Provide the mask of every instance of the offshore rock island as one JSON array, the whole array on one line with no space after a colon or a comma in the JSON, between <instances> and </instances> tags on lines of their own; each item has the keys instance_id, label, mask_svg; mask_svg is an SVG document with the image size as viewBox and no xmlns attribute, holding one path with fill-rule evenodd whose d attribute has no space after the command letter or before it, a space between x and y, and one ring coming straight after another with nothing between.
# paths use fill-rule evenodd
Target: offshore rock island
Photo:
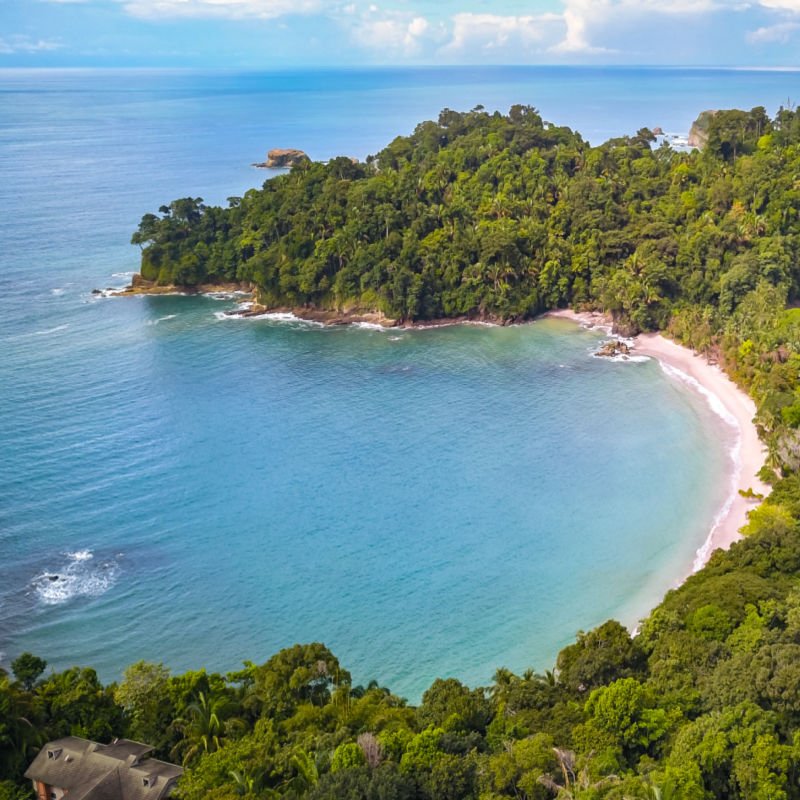
<instances>
[{"instance_id":1,"label":"offshore rock island","mask_svg":"<svg viewBox=\"0 0 800 800\"><path fill-rule=\"evenodd\" d=\"M251 313L291 308L350 320L359 314L413 325L442 319L525 321L549 310L572 307L614 327L621 336L642 334L643 351L665 358L676 345L652 337L659 330L718 365L753 398L741 413L755 419L769 456L758 477L773 488L761 506L751 506L742 540L712 554L706 566L668 594L632 634L611 620L563 647L551 672L515 674L499 665L489 686L471 689L454 678L435 681L415 708L376 681L359 686L324 644L297 645L226 676L201 671L172 676L161 664L135 663L117 685L103 686L91 668L44 676L45 662L26 653L12 663L14 677L0 677L0 699L7 723L0 741L6 797L14 796L31 746L31 724L45 741L70 734L106 740L122 735L153 744L157 755L186 765L175 795L186 800L283 797L316 800L545 800L555 798L797 799L800 795L800 476L800 193L800 114L781 108L772 119L761 109L717 112L708 119L704 152L678 153L668 147L653 148L649 129L591 148L576 132L546 124L533 108L516 106L508 115L444 111L363 164L338 158L325 165L306 161L220 209L186 197L144 217L132 241L142 247L141 275L129 293L196 292L219 286L252 293ZM629 356L627 344L611 344L605 357Z\"/></svg>"}]
</instances>

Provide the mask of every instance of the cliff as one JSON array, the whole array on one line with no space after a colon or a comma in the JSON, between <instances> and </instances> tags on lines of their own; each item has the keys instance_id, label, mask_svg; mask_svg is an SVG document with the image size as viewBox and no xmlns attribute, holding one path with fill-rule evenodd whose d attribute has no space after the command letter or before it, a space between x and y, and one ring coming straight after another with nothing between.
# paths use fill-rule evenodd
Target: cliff
<instances>
[{"instance_id":1,"label":"cliff","mask_svg":"<svg viewBox=\"0 0 800 800\"><path fill-rule=\"evenodd\" d=\"M711 121L719 112L715 110L708 110L700 113L698 117L693 123L691 127L688 139L689 146L701 149L707 144L708 138L708 133Z\"/></svg>"},{"instance_id":2,"label":"cliff","mask_svg":"<svg viewBox=\"0 0 800 800\"><path fill-rule=\"evenodd\" d=\"M304 151L296 149L283 149L277 148L269 151L265 162L254 164L254 166L262 168L290 168L304 161L310 161L309 157Z\"/></svg>"}]
</instances>

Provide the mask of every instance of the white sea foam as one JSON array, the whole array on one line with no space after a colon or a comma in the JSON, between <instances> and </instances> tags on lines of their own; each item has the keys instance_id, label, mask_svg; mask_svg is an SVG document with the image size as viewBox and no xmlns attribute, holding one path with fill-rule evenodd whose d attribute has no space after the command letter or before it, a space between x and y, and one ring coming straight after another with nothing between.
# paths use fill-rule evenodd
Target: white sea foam
<instances>
[{"instance_id":1,"label":"white sea foam","mask_svg":"<svg viewBox=\"0 0 800 800\"><path fill-rule=\"evenodd\" d=\"M597 352L596 347L601 347L609 342L620 342L628 347L629 351L633 351L635 347L635 340L633 339L615 337L611 339L600 340L596 346L592 347L589 351L592 357L608 362L615 363L643 363L651 360L650 356L641 355L637 355L633 353L619 353L613 356L608 356L602 355Z\"/></svg>"},{"instance_id":2,"label":"white sea foam","mask_svg":"<svg viewBox=\"0 0 800 800\"><path fill-rule=\"evenodd\" d=\"M50 291L52 295L56 296L60 296L61 295L65 292L66 288L67 287L55 287L57 288L52 288Z\"/></svg>"},{"instance_id":3,"label":"white sea foam","mask_svg":"<svg viewBox=\"0 0 800 800\"><path fill-rule=\"evenodd\" d=\"M739 431L739 424L736 418L727 408L717 395L707 389L703 386L695 379L681 370L662 361L658 361L665 374L684 383L703 396L706 401L713 412L719 416L729 425L737 431Z\"/></svg>"},{"instance_id":4,"label":"white sea foam","mask_svg":"<svg viewBox=\"0 0 800 800\"><path fill-rule=\"evenodd\" d=\"M118 278L128 278L132 277L136 273L132 271L126 272L118 272L112 273L111 277Z\"/></svg>"},{"instance_id":5,"label":"white sea foam","mask_svg":"<svg viewBox=\"0 0 800 800\"><path fill-rule=\"evenodd\" d=\"M33 578L31 585L38 599L46 605L59 605L78 597L100 597L116 583L120 571L118 563L113 560L97 562L89 549L65 553L67 562L57 569L45 571Z\"/></svg>"},{"instance_id":6,"label":"white sea foam","mask_svg":"<svg viewBox=\"0 0 800 800\"><path fill-rule=\"evenodd\" d=\"M93 294L94 297L104 297L102 298L114 297L128 287L124 285L123 286L113 287L108 287L104 289L99 291L97 294Z\"/></svg>"},{"instance_id":7,"label":"white sea foam","mask_svg":"<svg viewBox=\"0 0 800 800\"><path fill-rule=\"evenodd\" d=\"M49 335L60 332L67 329L69 326L69 324L64 324L51 328L33 332L28 336L40 336Z\"/></svg>"},{"instance_id":8,"label":"white sea foam","mask_svg":"<svg viewBox=\"0 0 800 800\"><path fill-rule=\"evenodd\" d=\"M402 336L395 335L393 336L388 337L388 341L401 341L406 337Z\"/></svg>"},{"instance_id":9,"label":"white sea foam","mask_svg":"<svg viewBox=\"0 0 800 800\"><path fill-rule=\"evenodd\" d=\"M177 314L170 314L172 315L167 315L163 317L153 320L147 322L147 325L152 326L158 325L161 321L162 322L177 318Z\"/></svg>"},{"instance_id":10,"label":"white sea foam","mask_svg":"<svg viewBox=\"0 0 800 800\"><path fill-rule=\"evenodd\" d=\"M219 320L224 320L228 321L235 320L245 321L264 320L281 323L293 323L310 326L321 327L325 327L324 323L312 320L306 320L301 318L290 312L266 312L259 314L244 316L236 312L224 311L222 312L214 312L214 317ZM252 302L245 302L239 304L237 308L239 312L249 310L252 306Z\"/></svg>"},{"instance_id":11,"label":"white sea foam","mask_svg":"<svg viewBox=\"0 0 800 800\"><path fill-rule=\"evenodd\" d=\"M367 330L373 330L382 332L386 332L388 328L379 324L362 321L358 322L351 323L351 327L356 328Z\"/></svg>"},{"instance_id":12,"label":"white sea foam","mask_svg":"<svg viewBox=\"0 0 800 800\"><path fill-rule=\"evenodd\" d=\"M236 297L248 293L242 292L218 291L213 291L211 292L206 292L202 293L202 296L212 299L222 301L235 299Z\"/></svg>"}]
</instances>

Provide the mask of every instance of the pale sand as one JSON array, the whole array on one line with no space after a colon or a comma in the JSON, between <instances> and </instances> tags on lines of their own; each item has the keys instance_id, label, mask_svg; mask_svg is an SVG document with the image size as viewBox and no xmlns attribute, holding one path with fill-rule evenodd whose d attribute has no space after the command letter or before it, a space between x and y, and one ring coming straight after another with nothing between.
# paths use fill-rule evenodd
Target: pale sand
<instances>
[{"instance_id":1,"label":"pale sand","mask_svg":"<svg viewBox=\"0 0 800 800\"><path fill-rule=\"evenodd\" d=\"M659 334L642 334L634 339L635 354L648 356L658 360L669 376L683 381L688 389L704 399L736 432L736 444L731 453L728 477L732 491L726 503L720 511L705 543L698 551L692 571L700 570L707 562L713 551L719 548L726 549L741 536L738 531L747 521L747 513L759 504L758 500L742 497L738 491L751 489L756 493L766 496L771 489L756 476L765 461L766 449L759 438L753 419L756 412L755 404L749 396L731 381L719 367L709 364L705 358ZM610 320L602 315L561 310L546 315L571 320L588 327L596 327L610 332Z\"/></svg>"}]
</instances>

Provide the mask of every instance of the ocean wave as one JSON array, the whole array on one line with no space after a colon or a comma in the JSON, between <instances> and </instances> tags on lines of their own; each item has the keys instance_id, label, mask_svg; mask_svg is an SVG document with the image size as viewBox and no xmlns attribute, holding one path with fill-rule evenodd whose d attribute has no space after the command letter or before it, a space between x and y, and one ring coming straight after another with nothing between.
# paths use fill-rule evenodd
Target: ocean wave
<instances>
[{"instance_id":1,"label":"ocean wave","mask_svg":"<svg viewBox=\"0 0 800 800\"><path fill-rule=\"evenodd\" d=\"M155 320L151 320L147 322L147 326L153 326L157 325L161 322L177 318L177 314L170 314Z\"/></svg>"},{"instance_id":2,"label":"ocean wave","mask_svg":"<svg viewBox=\"0 0 800 800\"><path fill-rule=\"evenodd\" d=\"M107 287L104 289L92 293L92 298L103 298L116 297L120 292L124 291L128 287L125 285L117 287Z\"/></svg>"},{"instance_id":3,"label":"ocean wave","mask_svg":"<svg viewBox=\"0 0 800 800\"><path fill-rule=\"evenodd\" d=\"M211 299L224 301L225 300L232 300L242 296L248 296L252 293L242 290L235 290L231 291L211 291L202 293L202 296Z\"/></svg>"},{"instance_id":4,"label":"ocean wave","mask_svg":"<svg viewBox=\"0 0 800 800\"><path fill-rule=\"evenodd\" d=\"M730 412L718 396L706 388L695 379L683 371L660 360L659 364L666 375L684 383L703 396L712 411L725 421L727 424L738 431L739 425L737 418Z\"/></svg>"},{"instance_id":5,"label":"ocean wave","mask_svg":"<svg viewBox=\"0 0 800 800\"><path fill-rule=\"evenodd\" d=\"M118 278L129 278L133 277L136 273L132 271L128 271L126 272L116 272L111 274L111 277Z\"/></svg>"},{"instance_id":6,"label":"ocean wave","mask_svg":"<svg viewBox=\"0 0 800 800\"><path fill-rule=\"evenodd\" d=\"M616 363L643 363L651 360L650 356L638 355L630 355L622 353L612 356L607 356L601 355L593 351L591 354L593 358L607 362Z\"/></svg>"},{"instance_id":7,"label":"ocean wave","mask_svg":"<svg viewBox=\"0 0 800 800\"><path fill-rule=\"evenodd\" d=\"M225 320L229 321L234 320L252 321L263 320L280 323L294 323L308 326L321 327L325 327L324 323L312 320L306 320L301 318L290 312L266 312L259 314L244 316L236 312L247 311L252 307L252 303L248 302L244 302L237 306L237 311L228 311L214 312L214 317L218 320Z\"/></svg>"},{"instance_id":8,"label":"ocean wave","mask_svg":"<svg viewBox=\"0 0 800 800\"><path fill-rule=\"evenodd\" d=\"M732 474L730 492L725 502L715 516L709 533L701 547L697 549L691 572L696 573L704 567L715 547L715 537L717 530L730 513L732 507L738 491L739 478L741 470L737 467Z\"/></svg>"},{"instance_id":9,"label":"ocean wave","mask_svg":"<svg viewBox=\"0 0 800 800\"><path fill-rule=\"evenodd\" d=\"M380 324L363 321L355 322L350 325L350 327L355 328L366 330L372 330L381 332L385 332L389 329L385 326L380 325Z\"/></svg>"},{"instance_id":10,"label":"ocean wave","mask_svg":"<svg viewBox=\"0 0 800 800\"><path fill-rule=\"evenodd\" d=\"M86 549L65 553L67 560L61 567L55 570L48 570L34 577L31 583L33 590L40 601L46 605L59 605L79 597L98 597L104 594L116 583L120 570L118 563L114 560L96 561L92 550Z\"/></svg>"}]
</instances>

